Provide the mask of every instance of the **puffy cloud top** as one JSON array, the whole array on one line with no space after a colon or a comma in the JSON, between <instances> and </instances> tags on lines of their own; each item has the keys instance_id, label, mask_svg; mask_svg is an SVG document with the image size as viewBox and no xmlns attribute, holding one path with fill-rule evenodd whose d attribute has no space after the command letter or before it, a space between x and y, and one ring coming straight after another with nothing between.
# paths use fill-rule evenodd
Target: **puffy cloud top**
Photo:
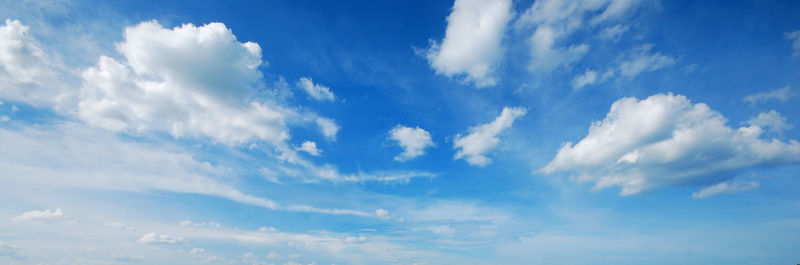
<instances>
[{"instance_id":1,"label":"puffy cloud top","mask_svg":"<svg viewBox=\"0 0 800 265\"><path fill-rule=\"evenodd\" d=\"M433 146L433 142L430 133L418 127L414 128L408 127L401 125L397 125L389 132L390 138L398 143L405 150L393 159L397 161L405 161L424 155L426 147Z\"/></svg>"},{"instance_id":2,"label":"puffy cloud top","mask_svg":"<svg viewBox=\"0 0 800 265\"><path fill-rule=\"evenodd\" d=\"M527 110L521 107L512 108L506 107L502 111L501 115L497 117L494 121L474 127L469 129L470 133L466 136L456 135L455 139L454 148L460 149L453 159L458 159L465 158L469 164L479 166L485 166L491 163L491 159L484 155L499 144L500 140L497 136L498 134L511 126L514 120L526 114Z\"/></svg>"},{"instance_id":3,"label":"puffy cloud top","mask_svg":"<svg viewBox=\"0 0 800 265\"><path fill-rule=\"evenodd\" d=\"M758 166L765 166L800 162L800 143L794 140L783 142L776 139L767 140L761 138L764 129L754 125L733 129L727 126L725 117L702 103L693 104L685 96L669 94L658 94L642 100L634 98L623 98L612 104L611 109L603 120L592 123L588 135L576 144L566 142L556 156L542 171L546 173L565 170L575 172L578 180L596 182L596 188L622 186L622 195L633 194L650 188L681 183L704 183L711 182L733 170Z\"/></svg>"}]
</instances>

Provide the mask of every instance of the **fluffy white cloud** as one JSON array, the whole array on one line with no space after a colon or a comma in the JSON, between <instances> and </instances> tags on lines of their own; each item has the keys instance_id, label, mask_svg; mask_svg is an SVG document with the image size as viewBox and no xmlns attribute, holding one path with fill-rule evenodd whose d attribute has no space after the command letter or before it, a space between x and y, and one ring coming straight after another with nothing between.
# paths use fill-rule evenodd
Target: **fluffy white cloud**
<instances>
[{"instance_id":1,"label":"fluffy white cloud","mask_svg":"<svg viewBox=\"0 0 800 265\"><path fill-rule=\"evenodd\" d=\"M430 133L418 127L414 128L408 127L399 124L389 131L389 135L391 139L396 141L405 150L394 158L394 160L399 161L405 161L424 155L425 148L433 146L433 142Z\"/></svg>"},{"instance_id":2,"label":"fluffy white cloud","mask_svg":"<svg viewBox=\"0 0 800 265\"><path fill-rule=\"evenodd\" d=\"M65 99L67 95L60 89L59 80L60 76L51 59L37 44L33 37L29 33L29 27L25 26L18 20L7 19L4 26L0 26L0 98L25 102L34 105L40 105L44 104L51 105Z\"/></svg>"},{"instance_id":3,"label":"fluffy white cloud","mask_svg":"<svg viewBox=\"0 0 800 265\"><path fill-rule=\"evenodd\" d=\"M744 181L733 181L729 183L725 182L720 183L710 186L706 187L697 192L692 193L692 198L697 199L702 199L721 194L726 194L746 191L758 188L760 184L756 181L742 182Z\"/></svg>"},{"instance_id":4,"label":"fluffy white cloud","mask_svg":"<svg viewBox=\"0 0 800 265\"><path fill-rule=\"evenodd\" d=\"M661 54L657 52L651 53L652 45L648 44L635 48L632 52L629 59L621 63L619 67L621 76L627 78L632 78L643 72L648 72L671 66L675 64L676 60L674 57Z\"/></svg>"},{"instance_id":5,"label":"fluffy white cloud","mask_svg":"<svg viewBox=\"0 0 800 265\"><path fill-rule=\"evenodd\" d=\"M64 222L72 222L72 220L69 216L65 215L61 209L57 208L56 210L46 209L41 211L37 210L29 211L22 214L13 218L12 221L17 222L26 222L41 223Z\"/></svg>"},{"instance_id":6,"label":"fluffy white cloud","mask_svg":"<svg viewBox=\"0 0 800 265\"><path fill-rule=\"evenodd\" d=\"M782 134L784 130L793 128L793 125L786 123L786 118L781 115L777 112L773 110L772 111L759 113L759 115L750 119L745 123L755 126L771 131L778 134Z\"/></svg>"},{"instance_id":7,"label":"fluffy white cloud","mask_svg":"<svg viewBox=\"0 0 800 265\"><path fill-rule=\"evenodd\" d=\"M754 125L733 129L727 126L725 117L702 103L693 104L685 96L669 94L657 94L642 100L634 98L623 98L612 104L611 109L603 120L591 123L588 135L576 144L568 142L563 145L553 160L541 170L545 173L560 171L570 171L576 173L576 180L580 182L595 182L595 188L600 189L612 186L622 187L621 195L633 194L648 189L668 185L710 182L726 176L730 177L739 169L761 166L775 166L783 164L800 162L800 144L795 139L785 143L775 139L767 140L761 138L763 129Z\"/></svg>"},{"instance_id":8,"label":"fluffy white cloud","mask_svg":"<svg viewBox=\"0 0 800 265\"><path fill-rule=\"evenodd\" d=\"M435 43L430 47L426 56L431 65L438 73L450 77L461 74L466 74L465 81L472 82L478 87L493 86L496 82L494 71L503 54L502 47L502 39L508 23L512 19L511 0L456 0L453 6L451 14L447 18L447 26L445 36L441 43Z\"/></svg>"},{"instance_id":9,"label":"fluffy white cloud","mask_svg":"<svg viewBox=\"0 0 800 265\"><path fill-rule=\"evenodd\" d=\"M315 115L298 113L268 100L260 101L252 100L258 89L264 86L258 67L262 64L261 50L258 44L251 42L239 42L230 30L223 23L212 23L201 26L186 24L172 29L164 28L154 20L124 29L125 40L117 45L117 49L124 57L124 63L103 55L96 66L81 73L85 82L79 104L79 116L88 123L111 130L140 132L152 130L168 132L174 136L208 137L218 142L234 145L254 140L262 140L277 145L289 138L287 123L314 121ZM335 135L327 127L324 132L326 136Z\"/></svg>"},{"instance_id":10,"label":"fluffy white cloud","mask_svg":"<svg viewBox=\"0 0 800 265\"><path fill-rule=\"evenodd\" d=\"M572 81L572 87L576 89L579 89L587 85L590 85L595 83L598 81L597 76L597 72L593 71L594 70L587 69L585 73L574 77Z\"/></svg>"},{"instance_id":11,"label":"fluffy white cloud","mask_svg":"<svg viewBox=\"0 0 800 265\"><path fill-rule=\"evenodd\" d=\"M317 147L315 142L311 141L306 141L301 144L301 146L296 150L305 152L314 156L319 156L321 152Z\"/></svg>"},{"instance_id":12,"label":"fluffy white cloud","mask_svg":"<svg viewBox=\"0 0 800 265\"><path fill-rule=\"evenodd\" d=\"M800 30L796 31L795 31L788 33L785 34L785 35L787 39L793 40L792 48L793 50L793 56L795 56L795 57L800 55Z\"/></svg>"},{"instance_id":13,"label":"fluffy white cloud","mask_svg":"<svg viewBox=\"0 0 800 265\"><path fill-rule=\"evenodd\" d=\"M465 136L457 135L455 137L454 148L459 149L453 159L458 159L465 158L469 164L479 166L485 166L491 163L491 159L484 155L498 145L500 141L497 135L511 126L515 119L525 115L527 111L525 108L519 107L511 108L505 107L500 115L492 122L469 128L469 134Z\"/></svg>"},{"instance_id":14,"label":"fluffy white cloud","mask_svg":"<svg viewBox=\"0 0 800 265\"><path fill-rule=\"evenodd\" d=\"M580 28L590 28L585 26L587 21L592 25L621 18L626 12L636 7L640 1L618 0L581 0L577 1L541 0L533 3L520 17L517 21L517 25L523 28L534 28L533 33L528 40L531 58L529 69L534 72L548 72L560 66L568 66L582 58L589 50L589 45L582 43L563 44L559 42L567 38ZM625 31L621 28L612 28L610 33L605 34L615 37Z\"/></svg>"},{"instance_id":15,"label":"fluffy white cloud","mask_svg":"<svg viewBox=\"0 0 800 265\"><path fill-rule=\"evenodd\" d=\"M322 85L313 83L312 79L307 77L303 77L297 82L296 86L300 88L306 92L311 97L316 100L324 100L333 101L335 98L334 94L331 92L330 88Z\"/></svg>"},{"instance_id":16,"label":"fluffy white cloud","mask_svg":"<svg viewBox=\"0 0 800 265\"><path fill-rule=\"evenodd\" d=\"M184 239L181 237L162 234L157 234L152 232L142 236L142 237L137 240L138 243L147 244L179 244L184 242Z\"/></svg>"},{"instance_id":17,"label":"fluffy white cloud","mask_svg":"<svg viewBox=\"0 0 800 265\"><path fill-rule=\"evenodd\" d=\"M745 96L742 100L752 105L762 102L766 102L770 100L778 100L782 102L785 102L795 95L791 90L789 85L783 87L769 91L761 92Z\"/></svg>"}]
</instances>

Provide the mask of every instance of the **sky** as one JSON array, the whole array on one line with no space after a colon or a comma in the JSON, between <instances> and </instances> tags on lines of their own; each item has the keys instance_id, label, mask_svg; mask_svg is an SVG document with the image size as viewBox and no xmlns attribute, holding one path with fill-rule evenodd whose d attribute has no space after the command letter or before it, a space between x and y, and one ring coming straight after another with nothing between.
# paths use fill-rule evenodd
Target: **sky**
<instances>
[{"instance_id":1,"label":"sky","mask_svg":"<svg viewBox=\"0 0 800 265\"><path fill-rule=\"evenodd\" d=\"M526 0L384 1L22 1L0 1L0 263L7 264L688 264L797 264L800 258L800 67L800 3L791 1Z\"/></svg>"}]
</instances>

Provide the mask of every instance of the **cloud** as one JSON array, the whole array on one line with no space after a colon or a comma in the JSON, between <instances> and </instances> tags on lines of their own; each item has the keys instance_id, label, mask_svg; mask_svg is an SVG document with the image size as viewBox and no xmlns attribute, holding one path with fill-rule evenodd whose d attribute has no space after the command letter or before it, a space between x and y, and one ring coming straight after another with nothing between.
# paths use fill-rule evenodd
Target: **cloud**
<instances>
[{"instance_id":1,"label":"cloud","mask_svg":"<svg viewBox=\"0 0 800 265\"><path fill-rule=\"evenodd\" d=\"M800 55L800 30L796 31L795 31L788 33L785 34L785 35L787 39L793 40L792 48L793 50L793 56L796 57Z\"/></svg>"},{"instance_id":2,"label":"cloud","mask_svg":"<svg viewBox=\"0 0 800 265\"><path fill-rule=\"evenodd\" d=\"M527 111L525 108L517 107L513 108L505 107L500 115L492 122L469 128L469 134L465 136L455 135L454 148L459 149L454 159L460 159L465 158L470 165L474 165L482 167L489 164L493 161L484 155L498 145L500 141L497 135L511 126L515 119L525 115Z\"/></svg>"},{"instance_id":3,"label":"cloud","mask_svg":"<svg viewBox=\"0 0 800 265\"><path fill-rule=\"evenodd\" d=\"M338 132L340 128L333 120L325 118L317 118L316 121L317 124L320 128L323 133L324 136L332 140L335 140Z\"/></svg>"},{"instance_id":4,"label":"cloud","mask_svg":"<svg viewBox=\"0 0 800 265\"><path fill-rule=\"evenodd\" d=\"M598 35L599 38L604 40L611 41L617 41L629 28L628 26L618 25L614 25L616 26L606 28L601 31Z\"/></svg>"},{"instance_id":5,"label":"cloud","mask_svg":"<svg viewBox=\"0 0 800 265\"><path fill-rule=\"evenodd\" d=\"M455 75L466 74L465 81L474 83L478 87L492 86L496 84L495 71L498 64L503 55L502 40L507 24L512 19L511 0L456 0L453 6L451 14L447 17L447 25L445 37L440 43L433 43L426 55L431 67L435 69L437 73L450 77Z\"/></svg>"},{"instance_id":6,"label":"cloud","mask_svg":"<svg viewBox=\"0 0 800 265\"><path fill-rule=\"evenodd\" d=\"M57 63L52 60L39 46L34 38L29 35L29 27L24 25L18 20L7 19L4 26L0 26L0 98L5 99L25 102L36 106L43 105L53 105L67 98L61 89L60 81L60 72L56 67Z\"/></svg>"},{"instance_id":7,"label":"cloud","mask_svg":"<svg viewBox=\"0 0 800 265\"><path fill-rule=\"evenodd\" d=\"M335 100L335 97L328 87L318 84L314 84L311 78L306 77L302 77L296 84L297 87L303 90L310 96L314 99L319 101L320 100L324 100L331 101Z\"/></svg>"},{"instance_id":8,"label":"cloud","mask_svg":"<svg viewBox=\"0 0 800 265\"><path fill-rule=\"evenodd\" d=\"M179 223L180 226L189 227L207 227L220 228L221 224L213 222L193 222L189 220L185 220L180 222Z\"/></svg>"},{"instance_id":9,"label":"cloud","mask_svg":"<svg viewBox=\"0 0 800 265\"><path fill-rule=\"evenodd\" d=\"M18 252L20 252L20 248L14 245L6 243L7 242L0 241L0 257L9 257L15 259L21 259L25 258Z\"/></svg>"},{"instance_id":10,"label":"cloud","mask_svg":"<svg viewBox=\"0 0 800 265\"><path fill-rule=\"evenodd\" d=\"M760 184L756 181L742 182L744 181L734 181L732 182L724 182L709 186L704 188L699 191L692 194L692 199L702 199L710 197L721 194L726 194L746 191L758 188Z\"/></svg>"},{"instance_id":11,"label":"cloud","mask_svg":"<svg viewBox=\"0 0 800 265\"><path fill-rule=\"evenodd\" d=\"M404 150L401 154L397 155L393 160L400 161L405 161L424 155L424 152L427 147L433 146L433 142L430 133L418 127L414 128L408 127L401 125L397 125L389 131L390 138L398 143Z\"/></svg>"},{"instance_id":12,"label":"cloud","mask_svg":"<svg viewBox=\"0 0 800 265\"><path fill-rule=\"evenodd\" d=\"M750 119L746 123L750 125L756 126L773 132L778 134L782 134L786 130L793 128L793 125L786 123L786 118L782 116L777 111L771 110L772 111L759 113L759 115Z\"/></svg>"},{"instance_id":13,"label":"cloud","mask_svg":"<svg viewBox=\"0 0 800 265\"><path fill-rule=\"evenodd\" d=\"M584 74L575 76L572 81L572 87L576 89L579 89L587 85L590 85L595 83L599 80L597 78L597 74L594 70L587 69L585 73Z\"/></svg>"},{"instance_id":14,"label":"cloud","mask_svg":"<svg viewBox=\"0 0 800 265\"><path fill-rule=\"evenodd\" d=\"M316 143L312 141L306 141L301 144L301 146L296 150L305 152L314 156L319 156L321 152L321 150L317 149Z\"/></svg>"},{"instance_id":15,"label":"cloud","mask_svg":"<svg viewBox=\"0 0 800 265\"><path fill-rule=\"evenodd\" d=\"M795 95L791 90L789 85L783 87L769 91L761 92L745 96L743 99L743 101L753 105L763 102L766 102L772 100L777 100L783 102L785 102Z\"/></svg>"},{"instance_id":16,"label":"cloud","mask_svg":"<svg viewBox=\"0 0 800 265\"><path fill-rule=\"evenodd\" d=\"M634 9L641 1L617 0L596 0L576 1L542 0L533 2L530 8L526 9L516 22L517 27L521 29L532 28L533 34L528 38L531 60L529 64L529 70L533 72L549 72L560 66L568 66L578 61L589 51L590 45L583 43L561 43L566 40L578 29L591 30L593 26L603 22L621 19L629 11ZM615 37L624 32L623 28L614 27L607 30L611 32L600 34ZM588 21L590 25L585 25Z\"/></svg>"},{"instance_id":17,"label":"cloud","mask_svg":"<svg viewBox=\"0 0 800 265\"><path fill-rule=\"evenodd\" d=\"M391 216L387 210L381 209L377 209L375 212L376 216L382 219L387 219L391 218Z\"/></svg>"},{"instance_id":18,"label":"cloud","mask_svg":"<svg viewBox=\"0 0 800 265\"><path fill-rule=\"evenodd\" d=\"M184 242L184 239L181 237L162 234L157 234L152 232L147 234L146 234L139 238L136 242L144 244L179 244Z\"/></svg>"},{"instance_id":19,"label":"cloud","mask_svg":"<svg viewBox=\"0 0 800 265\"><path fill-rule=\"evenodd\" d=\"M17 222L25 222L42 223L65 222L73 222L72 218L64 214L60 207L55 210L47 209L39 211L40 210L34 210L26 212L20 215L13 218L12 221Z\"/></svg>"},{"instance_id":20,"label":"cloud","mask_svg":"<svg viewBox=\"0 0 800 265\"><path fill-rule=\"evenodd\" d=\"M252 42L239 42L230 30L223 23L212 23L201 26L186 24L171 29L165 28L155 21L148 21L125 29L123 42L117 44L117 49L123 56L125 60L121 62L103 55L96 66L85 70L82 74L85 84L81 91L81 99L78 105L80 118L90 124L115 131L141 132L152 131L168 132L174 137L207 137L224 144L235 145L257 140L279 145L289 138L287 123L302 123L315 118L315 114L302 114L281 106L267 99L256 101L256 92L264 86L259 68L262 63L260 46Z\"/></svg>"},{"instance_id":21,"label":"cloud","mask_svg":"<svg viewBox=\"0 0 800 265\"><path fill-rule=\"evenodd\" d=\"M638 75L643 72L649 72L674 65L677 61L674 57L661 54L657 52L653 53L650 52L653 46L649 44L645 44L632 50L630 57L628 60L622 62L619 67L620 73L621 76L630 79Z\"/></svg>"},{"instance_id":22,"label":"cloud","mask_svg":"<svg viewBox=\"0 0 800 265\"><path fill-rule=\"evenodd\" d=\"M128 255L124 255L126 256L115 256L113 259L114 261L122 263L139 263L145 261L145 258L142 256Z\"/></svg>"},{"instance_id":23,"label":"cloud","mask_svg":"<svg viewBox=\"0 0 800 265\"><path fill-rule=\"evenodd\" d=\"M609 112L603 120L591 123L588 135L577 143L567 142L560 149L553 160L540 170L548 174L557 171L571 171L578 182L594 182L596 190L618 185L622 188L621 195L631 195L651 188L686 183L709 183L734 175L738 170L755 167L774 166L800 162L800 144L795 139L785 143L775 139L767 140L761 138L762 128L754 125L733 129L727 126L723 116L702 103L693 104L685 96L669 94L657 94L642 100L634 98L622 98L613 103Z\"/></svg>"}]
</instances>

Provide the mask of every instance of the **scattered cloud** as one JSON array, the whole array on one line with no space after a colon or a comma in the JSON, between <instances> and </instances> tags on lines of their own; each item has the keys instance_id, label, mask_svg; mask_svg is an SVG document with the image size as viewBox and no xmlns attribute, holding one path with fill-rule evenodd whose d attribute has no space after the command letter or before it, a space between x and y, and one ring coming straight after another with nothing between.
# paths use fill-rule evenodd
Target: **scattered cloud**
<instances>
[{"instance_id":1,"label":"scattered cloud","mask_svg":"<svg viewBox=\"0 0 800 265\"><path fill-rule=\"evenodd\" d=\"M769 91L761 92L745 96L743 99L743 101L753 105L760 103L765 102L772 100L777 100L783 102L785 102L795 95L791 90L789 85L783 87Z\"/></svg>"},{"instance_id":2,"label":"scattered cloud","mask_svg":"<svg viewBox=\"0 0 800 265\"><path fill-rule=\"evenodd\" d=\"M163 234L157 234L153 232L146 234L139 238L136 242L144 244L180 244L184 242L184 240L182 237L174 236Z\"/></svg>"},{"instance_id":3,"label":"scattered cloud","mask_svg":"<svg viewBox=\"0 0 800 265\"><path fill-rule=\"evenodd\" d=\"M418 127L414 128L401 125L398 125L389 131L389 137L400 145L404 150L400 155L395 156L394 160L399 161L406 161L424 155L426 147L434 146L430 133Z\"/></svg>"},{"instance_id":4,"label":"scattered cloud","mask_svg":"<svg viewBox=\"0 0 800 265\"><path fill-rule=\"evenodd\" d=\"M220 228L221 224L214 222L193 222L189 220L185 220L180 222L179 223L180 226L189 227L207 227Z\"/></svg>"},{"instance_id":5,"label":"scattered cloud","mask_svg":"<svg viewBox=\"0 0 800 265\"><path fill-rule=\"evenodd\" d=\"M305 152L314 156L319 156L321 152L317 147L315 142L311 141L306 141L301 144L301 146L296 150Z\"/></svg>"},{"instance_id":6,"label":"scattered cloud","mask_svg":"<svg viewBox=\"0 0 800 265\"><path fill-rule=\"evenodd\" d=\"M145 258L142 256L129 255L126 255L122 256L115 256L113 259L114 261L122 263L139 263L145 261Z\"/></svg>"},{"instance_id":7,"label":"scattered cloud","mask_svg":"<svg viewBox=\"0 0 800 265\"><path fill-rule=\"evenodd\" d=\"M606 28L602 30L598 33L598 37L601 39L609 41L615 41L619 40L622 35L626 32L628 31L629 27L628 26L618 25L614 25L616 26Z\"/></svg>"},{"instance_id":8,"label":"scattered cloud","mask_svg":"<svg viewBox=\"0 0 800 265\"><path fill-rule=\"evenodd\" d=\"M595 83L598 81L597 76L597 72L593 71L594 70L587 69L585 73L580 75L575 76L572 81L572 87L575 89L579 89L587 85L590 85Z\"/></svg>"},{"instance_id":9,"label":"scattered cloud","mask_svg":"<svg viewBox=\"0 0 800 265\"><path fill-rule=\"evenodd\" d=\"M761 139L762 128L754 125L733 129L727 126L723 116L702 103L693 104L685 96L669 94L657 94L642 100L634 98L623 98L613 103L609 112L603 120L591 123L588 135L576 144L568 142L563 145L554 158L541 171L548 174L557 171L570 171L576 173L575 177L578 182L595 182L595 188L600 189L616 185L622 188L621 195L628 195L652 188L683 183L700 183L713 181L726 176L731 177L737 170L760 166L773 166L800 162L800 143L795 140L785 142Z\"/></svg>"},{"instance_id":10,"label":"scattered cloud","mask_svg":"<svg viewBox=\"0 0 800 265\"><path fill-rule=\"evenodd\" d=\"M335 140L338 132L340 128L333 120L325 118L317 118L316 121L317 124L320 128L324 136L328 138L328 139Z\"/></svg>"},{"instance_id":11,"label":"scattered cloud","mask_svg":"<svg viewBox=\"0 0 800 265\"><path fill-rule=\"evenodd\" d=\"M747 182L741 181L732 181L730 182L723 182L713 185L704 188L699 191L692 194L692 198L697 199L702 199L714 196L721 194L727 194L741 192L750 190L755 189L759 187L759 183L756 181L751 181Z\"/></svg>"},{"instance_id":12,"label":"scattered cloud","mask_svg":"<svg viewBox=\"0 0 800 265\"><path fill-rule=\"evenodd\" d=\"M469 164L482 167L489 164L493 161L484 155L499 144L500 140L497 135L511 126L514 120L526 114L527 110L522 107L517 107L513 108L505 107L500 115L492 122L469 128L469 134L463 136L459 134L455 136L454 148L459 149L453 159L460 159L464 158Z\"/></svg>"},{"instance_id":13,"label":"scattered cloud","mask_svg":"<svg viewBox=\"0 0 800 265\"><path fill-rule=\"evenodd\" d=\"M75 221L68 216L64 214L60 207L55 210L48 209L42 210L34 210L26 212L20 215L13 218L12 221L17 222L47 223L60 222L65 222L70 223Z\"/></svg>"},{"instance_id":14,"label":"scattered cloud","mask_svg":"<svg viewBox=\"0 0 800 265\"><path fill-rule=\"evenodd\" d=\"M678 61L672 56L664 55L658 52L653 53L651 52L653 45L649 44L645 44L632 50L629 58L621 63L619 68L621 76L630 79L644 72L649 72L674 65Z\"/></svg>"},{"instance_id":15,"label":"scattered cloud","mask_svg":"<svg viewBox=\"0 0 800 265\"><path fill-rule=\"evenodd\" d=\"M54 65L57 65L29 33L29 27L23 24L19 20L5 19L5 25L0 25L0 98L5 99L25 102L35 106L46 105L55 105L67 99L67 95L60 89L62 80L59 69Z\"/></svg>"},{"instance_id":16,"label":"scattered cloud","mask_svg":"<svg viewBox=\"0 0 800 265\"><path fill-rule=\"evenodd\" d=\"M772 111L759 113L759 115L750 119L751 120L746 121L746 124L759 127L781 135L786 130L793 128L794 126L786 122L786 118L779 113L773 110Z\"/></svg>"},{"instance_id":17,"label":"scattered cloud","mask_svg":"<svg viewBox=\"0 0 800 265\"><path fill-rule=\"evenodd\" d=\"M465 81L474 83L478 87L492 86L496 84L495 70L503 54L502 41L508 22L512 19L511 0L456 0L453 6L451 14L447 17L447 25L445 37L440 43L434 42L427 52L426 56L431 66L438 73L450 77L455 75L466 74Z\"/></svg>"},{"instance_id":18,"label":"scattered cloud","mask_svg":"<svg viewBox=\"0 0 800 265\"><path fill-rule=\"evenodd\" d=\"M317 83L317 84L313 83L312 79L308 77L302 77L296 84L297 87L305 91L308 95L314 99L319 101L321 100L334 101L335 99L333 92L331 92L330 88Z\"/></svg>"},{"instance_id":19,"label":"scattered cloud","mask_svg":"<svg viewBox=\"0 0 800 265\"><path fill-rule=\"evenodd\" d=\"M14 245L1 241L0 242L0 257L8 257L14 259L23 259L23 256L18 252L20 252L20 248Z\"/></svg>"},{"instance_id":20,"label":"scattered cloud","mask_svg":"<svg viewBox=\"0 0 800 265\"><path fill-rule=\"evenodd\" d=\"M793 56L796 57L800 55L800 29L796 31L790 32L785 34L786 38L792 40L793 40L792 48L793 50Z\"/></svg>"},{"instance_id":21,"label":"scattered cloud","mask_svg":"<svg viewBox=\"0 0 800 265\"><path fill-rule=\"evenodd\" d=\"M564 43L577 29L589 29L603 22L617 20L636 7L641 1L617 0L579 1L542 0L533 2L530 8L526 9L517 21L517 27L521 29L532 28L534 32L529 39L531 61L528 69L533 72L549 72L560 66L568 67L582 58L589 51L590 47L587 43ZM610 38L618 37L626 29L618 25L605 30L600 36L606 35Z\"/></svg>"}]
</instances>

